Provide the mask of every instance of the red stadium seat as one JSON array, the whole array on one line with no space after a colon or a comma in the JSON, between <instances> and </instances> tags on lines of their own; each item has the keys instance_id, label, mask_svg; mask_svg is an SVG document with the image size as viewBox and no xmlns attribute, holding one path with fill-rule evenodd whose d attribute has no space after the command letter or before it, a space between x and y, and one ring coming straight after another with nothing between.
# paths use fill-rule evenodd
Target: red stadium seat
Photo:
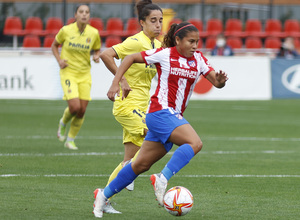
<instances>
[{"instance_id":1,"label":"red stadium seat","mask_svg":"<svg viewBox=\"0 0 300 220\"><path fill-rule=\"evenodd\" d=\"M18 36L23 36L24 34L24 32L21 18L20 17L10 16L12 17L7 17L5 21L3 30L3 34L9 36L13 36L13 48L17 48L18 44Z\"/></svg>"},{"instance_id":2,"label":"red stadium seat","mask_svg":"<svg viewBox=\"0 0 300 220\"><path fill-rule=\"evenodd\" d=\"M131 36L141 31L141 27L139 23L137 18L132 17L127 20L125 32L124 30L123 35L125 37Z\"/></svg>"},{"instance_id":3,"label":"red stadium seat","mask_svg":"<svg viewBox=\"0 0 300 220\"><path fill-rule=\"evenodd\" d=\"M199 19L189 19L188 22L189 22L195 26L199 31L200 38L201 37L206 37L206 35L204 31L203 30L203 22Z\"/></svg>"},{"instance_id":4,"label":"red stadium seat","mask_svg":"<svg viewBox=\"0 0 300 220\"><path fill-rule=\"evenodd\" d=\"M244 37L243 27L242 26L242 22L241 20L232 18L227 20L225 26L225 30L224 35L228 37L229 36Z\"/></svg>"},{"instance_id":5,"label":"red stadium seat","mask_svg":"<svg viewBox=\"0 0 300 220\"><path fill-rule=\"evenodd\" d=\"M241 38L240 37L230 36L232 37L228 37L226 41L227 42L227 46L228 45L233 49L239 49L243 47L243 43Z\"/></svg>"},{"instance_id":6,"label":"red stadium seat","mask_svg":"<svg viewBox=\"0 0 300 220\"><path fill-rule=\"evenodd\" d=\"M246 22L245 26L245 30L244 32L246 37L249 36L261 37L261 38L265 37L265 33L263 32L262 25L261 21L257 19L248 19Z\"/></svg>"},{"instance_id":7,"label":"red stadium seat","mask_svg":"<svg viewBox=\"0 0 300 220\"><path fill-rule=\"evenodd\" d=\"M75 22L77 20L73 17L69 18L68 17L67 24L67 25Z\"/></svg>"},{"instance_id":8,"label":"red stadium seat","mask_svg":"<svg viewBox=\"0 0 300 220\"><path fill-rule=\"evenodd\" d=\"M26 35L36 35L43 36L45 33L43 27L43 23L41 19L42 18L36 17L29 17L26 19L24 33Z\"/></svg>"},{"instance_id":9,"label":"red stadium seat","mask_svg":"<svg viewBox=\"0 0 300 220\"><path fill-rule=\"evenodd\" d=\"M265 48L275 49L279 49L281 46L281 41L279 37L267 37L265 40Z\"/></svg>"},{"instance_id":10,"label":"red stadium seat","mask_svg":"<svg viewBox=\"0 0 300 220\"><path fill-rule=\"evenodd\" d=\"M205 47L205 48L209 49L213 49L216 45L216 36L209 36L206 38Z\"/></svg>"},{"instance_id":11,"label":"red stadium seat","mask_svg":"<svg viewBox=\"0 0 300 220\"><path fill-rule=\"evenodd\" d=\"M299 50L300 48L300 39L298 38L294 38L294 44L296 49Z\"/></svg>"},{"instance_id":12,"label":"red stadium seat","mask_svg":"<svg viewBox=\"0 0 300 220\"><path fill-rule=\"evenodd\" d=\"M106 23L106 27L107 35L109 36L113 35L118 36L122 36L124 30L123 29L123 20L122 22L121 18L113 17L110 18L109 17Z\"/></svg>"},{"instance_id":13,"label":"red stadium seat","mask_svg":"<svg viewBox=\"0 0 300 220\"><path fill-rule=\"evenodd\" d=\"M50 48L55 38L55 35L49 35L45 36L44 40L43 47L48 48Z\"/></svg>"},{"instance_id":14,"label":"red stadium seat","mask_svg":"<svg viewBox=\"0 0 300 220\"><path fill-rule=\"evenodd\" d=\"M189 19L188 22L194 25L199 31L200 32L204 31L203 30L203 24L201 20L199 19Z\"/></svg>"},{"instance_id":15,"label":"red stadium seat","mask_svg":"<svg viewBox=\"0 0 300 220\"><path fill-rule=\"evenodd\" d=\"M203 47L203 41L200 37L197 48L199 49Z\"/></svg>"},{"instance_id":16,"label":"red stadium seat","mask_svg":"<svg viewBox=\"0 0 300 220\"><path fill-rule=\"evenodd\" d=\"M213 36L211 35L215 36L221 33L222 31L223 33L223 25L221 20L219 19L209 19L206 24L206 32L207 36Z\"/></svg>"},{"instance_id":17,"label":"red stadium seat","mask_svg":"<svg viewBox=\"0 0 300 220\"><path fill-rule=\"evenodd\" d=\"M107 48L120 43L122 42L122 38L119 36L115 36L111 35L113 36L108 36L105 41L105 47L107 47Z\"/></svg>"},{"instance_id":18,"label":"red stadium seat","mask_svg":"<svg viewBox=\"0 0 300 220\"><path fill-rule=\"evenodd\" d=\"M63 27L63 23L61 18L55 17L51 17L49 18L48 18L46 23L45 34L47 35L54 34L54 35L58 33L59 30Z\"/></svg>"},{"instance_id":19,"label":"red stadium seat","mask_svg":"<svg viewBox=\"0 0 300 220\"><path fill-rule=\"evenodd\" d=\"M294 19L289 19L285 21L284 26L284 31L285 37L300 37L300 25L298 20Z\"/></svg>"},{"instance_id":20,"label":"red stadium seat","mask_svg":"<svg viewBox=\"0 0 300 220\"><path fill-rule=\"evenodd\" d=\"M263 47L262 40L260 37L250 36L251 37L247 37L245 41L245 47L248 49L259 49Z\"/></svg>"},{"instance_id":21,"label":"red stadium seat","mask_svg":"<svg viewBox=\"0 0 300 220\"><path fill-rule=\"evenodd\" d=\"M4 35L8 35L12 36L15 35L20 36L24 35L23 27L21 18L19 17L11 16L13 17L7 17L5 21L3 32Z\"/></svg>"},{"instance_id":22,"label":"red stadium seat","mask_svg":"<svg viewBox=\"0 0 300 220\"><path fill-rule=\"evenodd\" d=\"M41 41L39 37L40 36L34 35L26 35L23 40L23 47L28 48L34 48L41 47Z\"/></svg>"},{"instance_id":23,"label":"red stadium seat","mask_svg":"<svg viewBox=\"0 0 300 220\"><path fill-rule=\"evenodd\" d=\"M104 26L103 22L101 18L94 17L89 19L91 20L89 21L90 25L98 30L101 37L103 37L107 36L106 30L105 32L104 30Z\"/></svg>"},{"instance_id":24,"label":"red stadium seat","mask_svg":"<svg viewBox=\"0 0 300 220\"><path fill-rule=\"evenodd\" d=\"M176 24L178 24L182 22L182 19L178 18L174 18L170 21L169 25L169 29L171 25L175 23Z\"/></svg>"},{"instance_id":25,"label":"red stadium seat","mask_svg":"<svg viewBox=\"0 0 300 220\"><path fill-rule=\"evenodd\" d=\"M282 31L282 25L280 21L281 20L275 19L268 19L266 22L265 26L265 30L266 36L279 37L284 37L284 33Z\"/></svg>"}]
</instances>

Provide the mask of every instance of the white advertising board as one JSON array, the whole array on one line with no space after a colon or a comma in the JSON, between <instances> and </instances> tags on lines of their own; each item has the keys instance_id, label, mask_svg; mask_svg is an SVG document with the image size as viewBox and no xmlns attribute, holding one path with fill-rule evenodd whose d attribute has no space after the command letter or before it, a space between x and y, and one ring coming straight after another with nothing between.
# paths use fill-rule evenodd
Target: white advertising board
<instances>
[{"instance_id":1,"label":"white advertising board","mask_svg":"<svg viewBox=\"0 0 300 220\"><path fill-rule=\"evenodd\" d=\"M207 57L216 71L222 70L228 73L229 79L226 86L221 89L214 88L206 79L200 79L195 88L192 99L209 100L266 100L271 99L271 84L270 59L266 57ZM24 56L17 55L5 57L1 56L0 61L1 66L0 73L0 99L61 99L63 95L60 83L59 74L59 67L54 57L49 55L40 55ZM110 86L113 76L101 61L99 64L92 62L92 68L91 72L93 81L91 95L93 99L107 99L106 94ZM158 81L154 78L151 90L152 94Z\"/></svg>"},{"instance_id":2,"label":"white advertising board","mask_svg":"<svg viewBox=\"0 0 300 220\"><path fill-rule=\"evenodd\" d=\"M212 86L207 82L203 82L204 89L200 89L200 81L196 86L192 99L227 100L266 100L271 99L271 81L270 58L264 57L207 57L209 61L216 71L220 70L225 71L228 75L229 79L227 82L225 87L221 89L216 88ZM197 87L199 85L199 90L197 93Z\"/></svg>"}]
</instances>

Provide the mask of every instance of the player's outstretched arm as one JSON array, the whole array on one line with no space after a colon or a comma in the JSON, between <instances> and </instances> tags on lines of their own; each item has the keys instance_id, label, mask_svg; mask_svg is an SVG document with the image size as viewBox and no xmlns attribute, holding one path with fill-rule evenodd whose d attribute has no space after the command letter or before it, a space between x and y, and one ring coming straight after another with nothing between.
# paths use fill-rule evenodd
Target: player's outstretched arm
<instances>
[{"instance_id":1,"label":"player's outstretched arm","mask_svg":"<svg viewBox=\"0 0 300 220\"><path fill-rule=\"evenodd\" d=\"M212 71L206 76L206 80L207 78L215 87L220 88L224 87L228 78L227 74L221 70L218 72Z\"/></svg>"},{"instance_id":2,"label":"player's outstretched arm","mask_svg":"<svg viewBox=\"0 0 300 220\"><path fill-rule=\"evenodd\" d=\"M128 70L133 63L143 63L144 61L141 54L140 53L136 53L126 56L125 58L117 70L111 86L107 94L108 98L112 101L116 100L115 99L115 97L116 93L119 97L119 83L121 80L126 71ZM126 93L124 93L122 98L126 98L129 93L129 91Z\"/></svg>"}]
</instances>

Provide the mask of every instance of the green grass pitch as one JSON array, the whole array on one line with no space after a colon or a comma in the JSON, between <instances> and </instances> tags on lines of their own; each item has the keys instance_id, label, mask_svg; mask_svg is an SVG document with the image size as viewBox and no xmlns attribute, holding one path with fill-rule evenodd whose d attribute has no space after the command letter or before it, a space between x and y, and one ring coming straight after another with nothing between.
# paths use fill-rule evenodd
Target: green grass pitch
<instances>
[{"instance_id":1,"label":"green grass pitch","mask_svg":"<svg viewBox=\"0 0 300 220\"><path fill-rule=\"evenodd\" d=\"M289 100L255 101L191 101L184 115L198 133L204 144L202 151L184 168L170 180L168 188L178 185L186 186L194 195L194 207L183 219L227 220L264 219L293 220L300 218L300 99ZM76 141L79 151L72 151L64 148L62 143L57 140L56 133L59 119L66 105L65 101L23 100L0 100L0 219L56 219L94 219L92 211L94 189L105 186L109 175L123 158L122 129L112 116L112 101L91 101L88 107L84 124ZM148 171L136 179L134 192L123 191L113 198L113 206L124 214L119 215L105 214L103 219L144 220L177 218L170 215L162 208L158 207L149 178L150 174L159 172L172 155L168 154ZM178 147L174 146L171 153Z\"/></svg>"}]
</instances>

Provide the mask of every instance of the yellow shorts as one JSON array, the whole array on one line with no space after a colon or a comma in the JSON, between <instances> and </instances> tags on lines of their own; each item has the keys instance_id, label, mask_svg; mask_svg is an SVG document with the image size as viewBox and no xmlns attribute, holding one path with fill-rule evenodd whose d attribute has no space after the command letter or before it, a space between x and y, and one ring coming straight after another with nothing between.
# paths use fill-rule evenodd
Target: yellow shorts
<instances>
[{"instance_id":1,"label":"yellow shorts","mask_svg":"<svg viewBox=\"0 0 300 220\"><path fill-rule=\"evenodd\" d=\"M90 92L91 90L91 86L92 82L90 73L81 74L77 74L61 72L60 75L61 83L64 94L63 100L69 100L74 98L78 98L82 100L91 100Z\"/></svg>"},{"instance_id":2,"label":"yellow shorts","mask_svg":"<svg viewBox=\"0 0 300 220\"><path fill-rule=\"evenodd\" d=\"M147 127L145 122L145 118L146 114L142 111L137 108L132 108L132 109L125 111L127 112L124 111L116 115L115 113L115 119L122 125L123 129L123 143L126 143L131 142L137 146L141 146L143 142L145 135L143 130L148 128Z\"/></svg>"}]
</instances>

